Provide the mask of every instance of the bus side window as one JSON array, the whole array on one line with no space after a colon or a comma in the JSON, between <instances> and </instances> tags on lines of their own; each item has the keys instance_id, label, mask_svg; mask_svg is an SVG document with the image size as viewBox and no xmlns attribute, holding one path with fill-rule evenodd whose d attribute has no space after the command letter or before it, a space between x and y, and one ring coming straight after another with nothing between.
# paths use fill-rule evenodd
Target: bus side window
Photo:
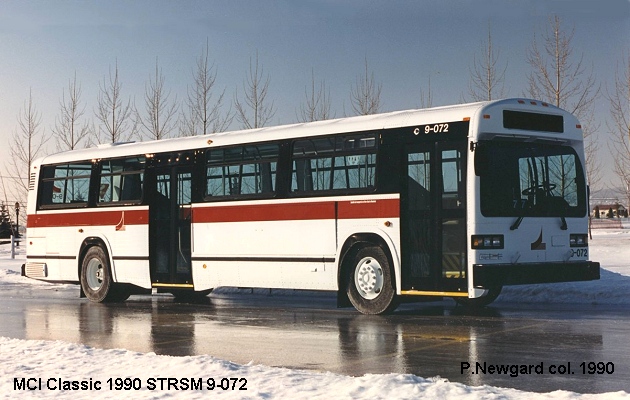
<instances>
[{"instance_id":1,"label":"bus side window","mask_svg":"<svg viewBox=\"0 0 630 400\"><path fill-rule=\"evenodd\" d=\"M122 191L121 200L130 200L128 201L136 200L140 200L142 193L142 174L130 174L123 176Z\"/></svg>"},{"instance_id":2,"label":"bus side window","mask_svg":"<svg viewBox=\"0 0 630 400\"><path fill-rule=\"evenodd\" d=\"M408 198L410 210L430 210L431 175L430 173L431 167L431 160L429 152L408 153L408 183Z\"/></svg>"},{"instance_id":3,"label":"bus side window","mask_svg":"<svg viewBox=\"0 0 630 400\"><path fill-rule=\"evenodd\" d=\"M55 167L50 166L42 167L41 178L41 183L39 192L38 196L39 196L38 206L48 205L52 205L55 192L60 189L54 187L54 181L50 179L54 176L54 171Z\"/></svg>"},{"instance_id":4,"label":"bus side window","mask_svg":"<svg viewBox=\"0 0 630 400\"><path fill-rule=\"evenodd\" d=\"M366 133L324 138L302 139L294 142L292 155L292 178L291 191L295 193L360 189L373 190L375 186L376 166L376 139L374 133Z\"/></svg>"},{"instance_id":5,"label":"bus side window","mask_svg":"<svg viewBox=\"0 0 630 400\"><path fill-rule=\"evenodd\" d=\"M292 191L296 191L300 192L313 190L311 168L310 169L311 164L305 159L294 159Z\"/></svg>"},{"instance_id":6,"label":"bus side window","mask_svg":"<svg viewBox=\"0 0 630 400\"><path fill-rule=\"evenodd\" d=\"M98 203L136 202L141 200L144 174L144 168L146 161L144 157L131 157L131 158L107 160L102 161L100 175L100 181Z\"/></svg>"},{"instance_id":7,"label":"bus side window","mask_svg":"<svg viewBox=\"0 0 630 400\"><path fill-rule=\"evenodd\" d=\"M271 196L275 193L277 164L279 153L279 145L273 144L258 144L209 150L206 154L206 191L205 195L207 200L218 200L224 197L242 197L246 198Z\"/></svg>"},{"instance_id":8,"label":"bus side window","mask_svg":"<svg viewBox=\"0 0 630 400\"><path fill-rule=\"evenodd\" d=\"M101 177L99 189L99 195L98 202L112 202L112 191L113 187L111 183L111 175L106 177Z\"/></svg>"},{"instance_id":9,"label":"bus side window","mask_svg":"<svg viewBox=\"0 0 630 400\"><path fill-rule=\"evenodd\" d=\"M40 207L54 206L55 207L70 207L83 206L87 204L89 193L90 180L92 165L90 161L81 161L76 163L42 167L41 189L39 203Z\"/></svg>"}]
</instances>

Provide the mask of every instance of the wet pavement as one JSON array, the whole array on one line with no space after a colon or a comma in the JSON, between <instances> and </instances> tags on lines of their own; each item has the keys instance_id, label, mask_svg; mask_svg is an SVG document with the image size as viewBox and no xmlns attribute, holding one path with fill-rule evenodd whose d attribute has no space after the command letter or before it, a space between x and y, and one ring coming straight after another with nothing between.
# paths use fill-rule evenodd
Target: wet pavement
<instances>
[{"instance_id":1,"label":"wet pavement","mask_svg":"<svg viewBox=\"0 0 630 400\"><path fill-rule=\"evenodd\" d=\"M212 294L201 304L178 303L169 295L133 296L126 302L117 304L94 304L78 297L78 289L47 287L3 286L0 296L0 336L24 339L62 340L102 348L123 348L135 351L179 356L204 354L235 362L332 372L356 376L372 373L409 373L428 378L436 376L474 386L489 385L541 392L547 392L560 389L584 393L597 393L623 390L630 393L630 314L626 309L602 306L523 306L502 304L477 312L469 311L450 302L404 304L395 314L387 316L364 316L351 309L336 309L335 295L314 293L269 293L265 291Z\"/></svg>"}]
</instances>

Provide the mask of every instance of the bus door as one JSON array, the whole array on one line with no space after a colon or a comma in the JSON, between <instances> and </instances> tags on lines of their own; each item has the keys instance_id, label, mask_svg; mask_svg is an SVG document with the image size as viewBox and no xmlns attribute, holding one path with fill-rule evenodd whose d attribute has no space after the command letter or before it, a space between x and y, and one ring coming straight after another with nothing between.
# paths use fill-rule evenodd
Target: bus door
<instances>
[{"instance_id":1,"label":"bus door","mask_svg":"<svg viewBox=\"0 0 630 400\"><path fill-rule=\"evenodd\" d=\"M193 287L191 264L191 220L192 180L192 165L173 165L162 167L156 167L150 183L152 196L149 208L149 235L151 278L154 287Z\"/></svg>"},{"instance_id":2,"label":"bus door","mask_svg":"<svg viewBox=\"0 0 630 400\"><path fill-rule=\"evenodd\" d=\"M405 146L404 159L406 163L401 201L402 223L403 290L410 290L432 292L467 292L466 269L466 252L467 248L466 231L466 142L431 141L413 143Z\"/></svg>"}]
</instances>

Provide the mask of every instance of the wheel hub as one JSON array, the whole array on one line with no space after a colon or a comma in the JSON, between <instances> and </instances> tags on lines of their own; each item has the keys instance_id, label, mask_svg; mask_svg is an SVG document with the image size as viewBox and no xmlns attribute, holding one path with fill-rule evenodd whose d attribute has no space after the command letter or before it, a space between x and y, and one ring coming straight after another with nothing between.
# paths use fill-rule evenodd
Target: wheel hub
<instances>
[{"instance_id":1,"label":"wheel hub","mask_svg":"<svg viewBox=\"0 0 630 400\"><path fill-rule=\"evenodd\" d=\"M103 281L104 275L103 267L98 259L92 259L88 264L86 271L86 276L88 285L92 290L97 291L101 286Z\"/></svg>"},{"instance_id":2,"label":"wheel hub","mask_svg":"<svg viewBox=\"0 0 630 400\"><path fill-rule=\"evenodd\" d=\"M377 260L371 257L366 257L359 262L355 271L355 285L360 295L366 299L371 300L377 297L381 292L383 288L383 269Z\"/></svg>"}]
</instances>

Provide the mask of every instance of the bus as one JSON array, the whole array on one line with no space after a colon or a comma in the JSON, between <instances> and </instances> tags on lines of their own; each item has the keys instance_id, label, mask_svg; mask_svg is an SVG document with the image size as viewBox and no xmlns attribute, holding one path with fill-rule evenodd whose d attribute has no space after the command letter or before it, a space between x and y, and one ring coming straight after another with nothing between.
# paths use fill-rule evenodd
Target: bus
<instances>
[{"instance_id":1,"label":"bus","mask_svg":"<svg viewBox=\"0 0 630 400\"><path fill-rule=\"evenodd\" d=\"M27 212L27 253L21 275L45 281L79 283L82 296L94 302L125 301L131 294L168 292L180 297L205 296L217 287L305 289L337 292L338 306L353 306L364 315L391 312L402 301L451 298L471 306L484 306L496 299L504 285L599 280L599 263L588 260L588 197L582 128L573 115L545 102L526 99L509 99L466 104L138 143L116 143L47 156L31 165Z\"/></svg>"}]
</instances>

